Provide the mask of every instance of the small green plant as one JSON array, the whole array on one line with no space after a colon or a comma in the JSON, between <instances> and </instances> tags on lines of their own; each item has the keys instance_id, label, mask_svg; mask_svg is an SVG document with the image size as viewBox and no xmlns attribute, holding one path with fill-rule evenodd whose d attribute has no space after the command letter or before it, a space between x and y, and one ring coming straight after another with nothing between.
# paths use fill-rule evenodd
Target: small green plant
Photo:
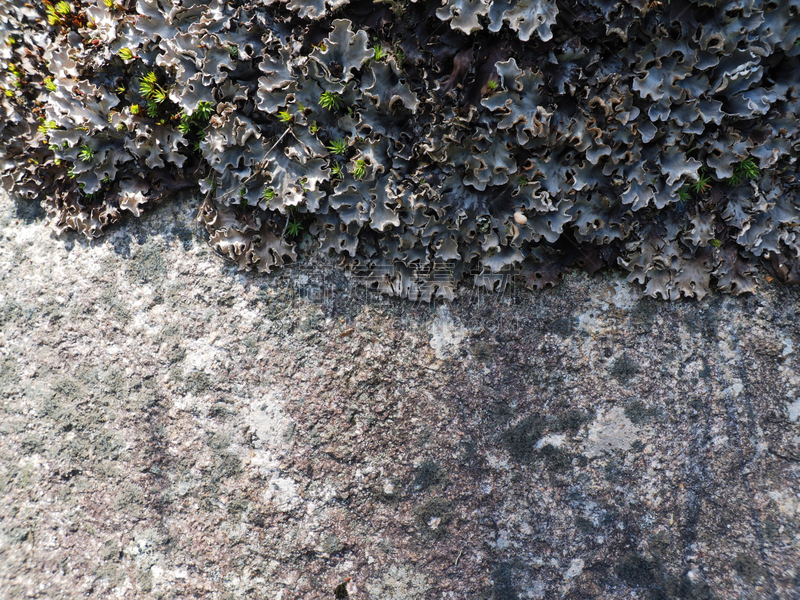
<instances>
[{"instance_id":1,"label":"small green plant","mask_svg":"<svg viewBox=\"0 0 800 600\"><path fill-rule=\"evenodd\" d=\"M158 104L153 101L148 101L146 107L146 112L149 117L153 119L157 118L158 114Z\"/></svg>"},{"instance_id":2,"label":"small green plant","mask_svg":"<svg viewBox=\"0 0 800 600\"><path fill-rule=\"evenodd\" d=\"M46 4L45 8L47 23L51 26L57 25L61 23L61 18L52 4Z\"/></svg>"},{"instance_id":3,"label":"small green plant","mask_svg":"<svg viewBox=\"0 0 800 600\"><path fill-rule=\"evenodd\" d=\"M301 233L303 229L301 224L298 220L291 219L287 224L286 230L290 237L297 237Z\"/></svg>"},{"instance_id":4,"label":"small green plant","mask_svg":"<svg viewBox=\"0 0 800 600\"><path fill-rule=\"evenodd\" d=\"M232 59L237 59L238 57L238 47L232 44L227 46L227 50L229 55Z\"/></svg>"},{"instance_id":5,"label":"small green plant","mask_svg":"<svg viewBox=\"0 0 800 600\"><path fill-rule=\"evenodd\" d=\"M22 82L24 75L14 63L10 63L8 68L11 73L13 79L13 83L14 87L18 88L22 88Z\"/></svg>"},{"instance_id":6,"label":"small green plant","mask_svg":"<svg viewBox=\"0 0 800 600\"><path fill-rule=\"evenodd\" d=\"M684 184L679 189L677 193L679 198L681 202L686 202L692 199L692 195L690 189L689 184Z\"/></svg>"},{"instance_id":7,"label":"small green plant","mask_svg":"<svg viewBox=\"0 0 800 600\"><path fill-rule=\"evenodd\" d=\"M321 94L319 101L319 105L328 110L341 110L344 106L344 99L338 94L330 91L326 91Z\"/></svg>"},{"instance_id":8,"label":"small green plant","mask_svg":"<svg viewBox=\"0 0 800 600\"><path fill-rule=\"evenodd\" d=\"M377 42L374 48L374 61L381 61L387 54L384 48Z\"/></svg>"},{"instance_id":9,"label":"small green plant","mask_svg":"<svg viewBox=\"0 0 800 600\"><path fill-rule=\"evenodd\" d=\"M47 120L42 122L42 124L38 127L38 131L46 135L52 130L57 128L56 122L52 120Z\"/></svg>"},{"instance_id":10,"label":"small green plant","mask_svg":"<svg viewBox=\"0 0 800 600\"><path fill-rule=\"evenodd\" d=\"M331 173L334 177L339 178L343 178L344 176L343 168L341 164L337 162L333 162L331 166Z\"/></svg>"},{"instance_id":11,"label":"small green plant","mask_svg":"<svg viewBox=\"0 0 800 600\"><path fill-rule=\"evenodd\" d=\"M702 168L701 170L698 179L689 184L689 187L691 191L697 194L702 194L708 191L712 187L711 178Z\"/></svg>"},{"instance_id":12,"label":"small green plant","mask_svg":"<svg viewBox=\"0 0 800 600\"><path fill-rule=\"evenodd\" d=\"M203 129L208 123L213 112L213 106L208 102L199 102L193 113L189 115L183 111L178 114L179 122L177 129L187 137L189 142L193 142L190 146L194 148L196 144L196 151L200 150L198 143L204 138L204 133Z\"/></svg>"},{"instance_id":13,"label":"small green plant","mask_svg":"<svg viewBox=\"0 0 800 600\"><path fill-rule=\"evenodd\" d=\"M72 13L72 6L67 2L62 0L55 5L55 12L60 15L66 16Z\"/></svg>"},{"instance_id":14,"label":"small green plant","mask_svg":"<svg viewBox=\"0 0 800 600\"><path fill-rule=\"evenodd\" d=\"M709 244L714 247L718 248L722 246L722 241L716 238L711 240L710 239Z\"/></svg>"},{"instance_id":15,"label":"small green plant","mask_svg":"<svg viewBox=\"0 0 800 600\"><path fill-rule=\"evenodd\" d=\"M293 115L292 115L287 111L281 111L278 113L278 117L279 121L284 122L292 122L294 119Z\"/></svg>"},{"instance_id":16,"label":"small green plant","mask_svg":"<svg viewBox=\"0 0 800 600\"><path fill-rule=\"evenodd\" d=\"M360 159L355 161L353 170L353 174L354 178L359 179L363 179L366 175L366 164L364 159Z\"/></svg>"},{"instance_id":17,"label":"small green plant","mask_svg":"<svg viewBox=\"0 0 800 600\"><path fill-rule=\"evenodd\" d=\"M343 155L347 150L347 143L346 139L342 139L340 138L329 142L326 147L332 154L337 155Z\"/></svg>"},{"instance_id":18,"label":"small green plant","mask_svg":"<svg viewBox=\"0 0 800 600\"><path fill-rule=\"evenodd\" d=\"M733 176L728 179L728 184L732 186L738 185L746 180L757 180L761 175L760 170L753 158L749 157L735 166Z\"/></svg>"},{"instance_id":19,"label":"small green plant","mask_svg":"<svg viewBox=\"0 0 800 600\"><path fill-rule=\"evenodd\" d=\"M166 100L167 92L158 84L155 72L150 71L140 80L140 94L152 103L159 104Z\"/></svg>"},{"instance_id":20,"label":"small green plant","mask_svg":"<svg viewBox=\"0 0 800 600\"><path fill-rule=\"evenodd\" d=\"M309 132L313 135L315 135L319 130L319 128L316 121L315 121L310 125L309 126Z\"/></svg>"},{"instance_id":21,"label":"small green plant","mask_svg":"<svg viewBox=\"0 0 800 600\"><path fill-rule=\"evenodd\" d=\"M139 115L141 110L141 108L139 104L132 104L130 107L131 114L135 115Z\"/></svg>"},{"instance_id":22,"label":"small green plant","mask_svg":"<svg viewBox=\"0 0 800 600\"><path fill-rule=\"evenodd\" d=\"M83 144L77 157L82 161L87 162L91 161L95 154L95 150L87 144Z\"/></svg>"},{"instance_id":23,"label":"small green plant","mask_svg":"<svg viewBox=\"0 0 800 600\"><path fill-rule=\"evenodd\" d=\"M491 79L486 83L487 90L489 93L493 93L497 91L499 87L499 83L495 79Z\"/></svg>"},{"instance_id":24,"label":"small green plant","mask_svg":"<svg viewBox=\"0 0 800 600\"><path fill-rule=\"evenodd\" d=\"M178 126L178 130L185 135L188 135L191 130L192 126L190 117L184 113L181 113L181 120Z\"/></svg>"},{"instance_id":25,"label":"small green plant","mask_svg":"<svg viewBox=\"0 0 800 600\"><path fill-rule=\"evenodd\" d=\"M213 113L214 107L210 102L204 101L198 102L198 104L192 116L197 118L199 120L208 121Z\"/></svg>"},{"instance_id":26,"label":"small green plant","mask_svg":"<svg viewBox=\"0 0 800 600\"><path fill-rule=\"evenodd\" d=\"M135 56L130 48L126 47L122 47L117 53L117 54L122 60L127 61L132 60Z\"/></svg>"}]
</instances>

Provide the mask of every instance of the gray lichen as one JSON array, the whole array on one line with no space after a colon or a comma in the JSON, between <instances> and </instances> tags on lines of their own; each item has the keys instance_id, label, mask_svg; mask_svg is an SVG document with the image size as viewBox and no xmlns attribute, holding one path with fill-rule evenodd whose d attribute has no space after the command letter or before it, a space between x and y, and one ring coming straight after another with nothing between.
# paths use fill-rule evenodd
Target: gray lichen
<instances>
[{"instance_id":1,"label":"gray lichen","mask_svg":"<svg viewBox=\"0 0 800 600\"><path fill-rule=\"evenodd\" d=\"M97 236L128 212L136 216L149 204L179 188L197 186L205 198L201 215L213 246L243 268L267 272L297 258L293 235L301 223L323 252L338 254L380 291L414 299L451 298L459 281L472 273L477 284L498 291L517 273L533 289L556 284L569 267L619 266L653 298L704 297L712 288L735 293L754 292L759 262L773 278L800 282L798 152L800 0L780 3L679 1L664 3L450 0L364 7L344 0L309 2L197 3L138 0L135 9L101 2L76 2L65 15L48 3L38 8L0 0L0 63L3 93L0 103L0 175L5 189L46 205L53 228ZM445 268L451 277L433 276Z\"/></svg>"}]
</instances>

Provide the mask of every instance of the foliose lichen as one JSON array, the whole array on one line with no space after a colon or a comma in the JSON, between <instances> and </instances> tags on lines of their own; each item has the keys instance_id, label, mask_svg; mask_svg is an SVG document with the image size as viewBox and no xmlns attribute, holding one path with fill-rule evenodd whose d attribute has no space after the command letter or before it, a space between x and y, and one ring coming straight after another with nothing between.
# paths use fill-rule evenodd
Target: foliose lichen
<instances>
[{"instance_id":1,"label":"foliose lichen","mask_svg":"<svg viewBox=\"0 0 800 600\"><path fill-rule=\"evenodd\" d=\"M757 0L602 0L280 1L101 0L32 4L0 0L0 179L9 192L43 203L55 230L73 229L93 238L128 212L138 217L144 208L178 188L198 188L204 199L200 215L214 247L244 268L267 272L296 258L296 239L304 228L322 252L340 255L380 291L414 299L452 298L458 282L470 273L478 285L500 290L517 274L533 289L554 285L568 268L619 266L653 298L703 297L712 289L736 293L753 292L758 271L783 281L800 283L800 213L797 176L800 151L800 0L776 3Z\"/></svg>"}]
</instances>

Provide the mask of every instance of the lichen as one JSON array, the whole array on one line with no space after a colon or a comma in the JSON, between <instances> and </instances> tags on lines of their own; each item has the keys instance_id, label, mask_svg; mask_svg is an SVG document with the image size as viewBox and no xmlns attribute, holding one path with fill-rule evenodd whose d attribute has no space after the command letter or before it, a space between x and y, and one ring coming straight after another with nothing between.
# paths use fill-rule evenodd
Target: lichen
<instances>
[{"instance_id":1,"label":"lichen","mask_svg":"<svg viewBox=\"0 0 800 600\"><path fill-rule=\"evenodd\" d=\"M297 259L297 241L310 238L321 252L337 254L373 289L413 299L453 298L458 283L469 275L481 287L501 292L516 275L534 290L556 285L569 268L621 268L653 298L703 297L714 289L737 294L754 291L759 272L786 282L800 283L800 215L797 174L800 149L798 55L800 0L780 3L682 0L660 3L457 0L378 4L371 13L345 0L171 3L141 0L133 7L76 1L70 15L50 14L42 7L0 1L0 180L12 194L44 205L53 228L96 237L128 213L136 216L177 189L194 189L204 197L200 216L214 248L243 268L267 272Z\"/></svg>"}]
</instances>

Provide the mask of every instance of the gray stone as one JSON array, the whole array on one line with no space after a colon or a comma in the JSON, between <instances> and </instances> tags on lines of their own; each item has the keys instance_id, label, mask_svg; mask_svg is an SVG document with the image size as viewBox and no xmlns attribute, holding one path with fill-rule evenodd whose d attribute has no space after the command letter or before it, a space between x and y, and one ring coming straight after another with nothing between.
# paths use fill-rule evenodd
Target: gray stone
<instances>
[{"instance_id":1,"label":"gray stone","mask_svg":"<svg viewBox=\"0 0 800 600\"><path fill-rule=\"evenodd\" d=\"M358 286L348 273L314 258L266 276L245 273L179 232L195 231L194 202L181 200L162 205L140 220L124 223L100 241L53 236L39 218L19 219L10 200L0 200L0 494L0 587L8 597L55 598L407 599L628 598L797 598L800 594L800 341L799 290L763 283L756 297L710 296L700 301L666 303L643 299L619 276L571 275L556 289L533 293L511 286L502 294L483 294L464 286L450 305L423 305L381 297Z\"/></svg>"}]
</instances>

